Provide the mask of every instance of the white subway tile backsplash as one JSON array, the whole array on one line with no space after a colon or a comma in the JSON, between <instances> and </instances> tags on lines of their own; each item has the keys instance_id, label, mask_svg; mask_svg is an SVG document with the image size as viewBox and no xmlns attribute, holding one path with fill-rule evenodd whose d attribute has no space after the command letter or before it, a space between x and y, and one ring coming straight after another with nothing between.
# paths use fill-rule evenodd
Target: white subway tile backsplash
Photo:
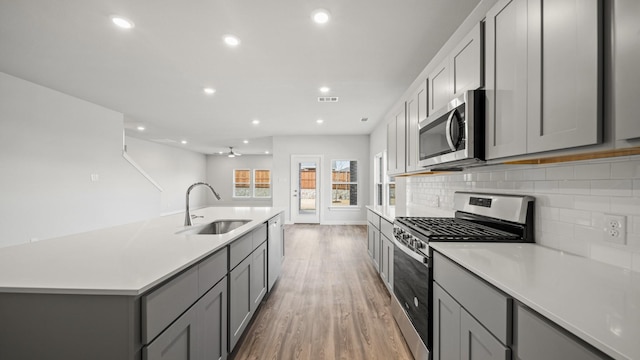
<instances>
[{"instance_id":1,"label":"white subway tile backsplash","mask_svg":"<svg viewBox=\"0 0 640 360\"><path fill-rule=\"evenodd\" d=\"M546 169L546 180L569 180L574 178L574 166L557 166L555 167L550 167Z\"/></svg>"},{"instance_id":2,"label":"white subway tile backsplash","mask_svg":"<svg viewBox=\"0 0 640 360\"><path fill-rule=\"evenodd\" d=\"M611 198L604 196L575 196L575 208L582 210L601 211L603 212L610 211L611 205L610 206Z\"/></svg>"},{"instance_id":3,"label":"white subway tile backsplash","mask_svg":"<svg viewBox=\"0 0 640 360\"><path fill-rule=\"evenodd\" d=\"M557 193L558 191L558 181L536 181L534 184L534 191L537 193Z\"/></svg>"},{"instance_id":4,"label":"white subway tile backsplash","mask_svg":"<svg viewBox=\"0 0 640 360\"><path fill-rule=\"evenodd\" d=\"M611 179L627 179L640 178L640 161L629 161L627 162L617 162L611 164Z\"/></svg>"},{"instance_id":5,"label":"white subway tile backsplash","mask_svg":"<svg viewBox=\"0 0 640 360\"><path fill-rule=\"evenodd\" d=\"M611 174L611 165L608 163L594 163L596 164L580 165L576 165L574 168L574 173L575 179L609 179Z\"/></svg>"},{"instance_id":6,"label":"white subway tile backsplash","mask_svg":"<svg viewBox=\"0 0 640 360\"><path fill-rule=\"evenodd\" d=\"M587 195L591 194L591 182L586 180L569 180L565 181L559 181L558 186L558 192L561 193L566 194Z\"/></svg>"},{"instance_id":7,"label":"white subway tile backsplash","mask_svg":"<svg viewBox=\"0 0 640 360\"><path fill-rule=\"evenodd\" d=\"M439 197L439 211L453 211L453 193L458 190L533 195L536 200L536 243L628 268L640 271L640 156L624 159L604 160L548 165L521 165L517 166L497 165L471 169L463 173L411 177L407 178L407 198L410 204L435 207L434 196ZM602 241L602 229L605 213L627 215L627 245L612 244Z\"/></svg>"},{"instance_id":8,"label":"white subway tile backsplash","mask_svg":"<svg viewBox=\"0 0 640 360\"><path fill-rule=\"evenodd\" d=\"M558 220L578 225L591 226L591 221L592 219L591 212L582 210L566 209L558 209L559 216Z\"/></svg>"},{"instance_id":9,"label":"white subway tile backsplash","mask_svg":"<svg viewBox=\"0 0 640 360\"><path fill-rule=\"evenodd\" d=\"M640 215L640 198L628 197L611 197L611 212L618 214Z\"/></svg>"},{"instance_id":10,"label":"white subway tile backsplash","mask_svg":"<svg viewBox=\"0 0 640 360\"><path fill-rule=\"evenodd\" d=\"M631 180L591 180L591 194L599 196L632 196L632 184Z\"/></svg>"}]
</instances>

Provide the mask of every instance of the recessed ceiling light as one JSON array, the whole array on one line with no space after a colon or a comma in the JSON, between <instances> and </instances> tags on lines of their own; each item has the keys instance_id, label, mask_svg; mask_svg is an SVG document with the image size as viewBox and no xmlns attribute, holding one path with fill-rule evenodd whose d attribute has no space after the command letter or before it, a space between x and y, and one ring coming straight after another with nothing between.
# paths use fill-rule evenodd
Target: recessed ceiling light
<instances>
[{"instance_id":1,"label":"recessed ceiling light","mask_svg":"<svg viewBox=\"0 0 640 360\"><path fill-rule=\"evenodd\" d=\"M311 16L314 22L318 24L323 24L327 23L330 19L330 14L328 10L322 9L317 9L312 12Z\"/></svg>"},{"instance_id":2,"label":"recessed ceiling light","mask_svg":"<svg viewBox=\"0 0 640 360\"><path fill-rule=\"evenodd\" d=\"M135 25L133 22L123 17L115 15L111 17L112 22L117 26L124 29L132 29Z\"/></svg>"},{"instance_id":3,"label":"recessed ceiling light","mask_svg":"<svg viewBox=\"0 0 640 360\"><path fill-rule=\"evenodd\" d=\"M244 145L245 144L248 144L250 142L247 140L243 140Z\"/></svg>"},{"instance_id":4,"label":"recessed ceiling light","mask_svg":"<svg viewBox=\"0 0 640 360\"><path fill-rule=\"evenodd\" d=\"M181 142L182 144L186 144L189 143L185 140L182 140Z\"/></svg>"},{"instance_id":5,"label":"recessed ceiling light","mask_svg":"<svg viewBox=\"0 0 640 360\"><path fill-rule=\"evenodd\" d=\"M261 122L260 121L256 119L252 121L252 124L257 125Z\"/></svg>"},{"instance_id":6,"label":"recessed ceiling light","mask_svg":"<svg viewBox=\"0 0 640 360\"><path fill-rule=\"evenodd\" d=\"M330 90L330 88L325 86L319 88L320 92L324 93L328 93Z\"/></svg>"},{"instance_id":7,"label":"recessed ceiling light","mask_svg":"<svg viewBox=\"0 0 640 360\"><path fill-rule=\"evenodd\" d=\"M223 153L223 151L219 151L218 154L222 155Z\"/></svg>"},{"instance_id":8,"label":"recessed ceiling light","mask_svg":"<svg viewBox=\"0 0 640 360\"><path fill-rule=\"evenodd\" d=\"M203 90L206 94L211 95L215 93L216 91L215 89L208 87L204 88Z\"/></svg>"},{"instance_id":9,"label":"recessed ceiling light","mask_svg":"<svg viewBox=\"0 0 640 360\"><path fill-rule=\"evenodd\" d=\"M238 46L240 43L240 39L233 35L225 35L223 38L224 42L229 46L234 47Z\"/></svg>"},{"instance_id":10,"label":"recessed ceiling light","mask_svg":"<svg viewBox=\"0 0 640 360\"><path fill-rule=\"evenodd\" d=\"M315 121L319 124L321 124L325 121L323 119L319 119Z\"/></svg>"},{"instance_id":11,"label":"recessed ceiling light","mask_svg":"<svg viewBox=\"0 0 640 360\"><path fill-rule=\"evenodd\" d=\"M265 151L265 154L269 154L270 152L269 151Z\"/></svg>"},{"instance_id":12,"label":"recessed ceiling light","mask_svg":"<svg viewBox=\"0 0 640 360\"><path fill-rule=\"evenodd\" d=\"M138 126L137 129L139 131L144 131L145 129L145 127L143 126Z\"/></svg>"}]
</instances>

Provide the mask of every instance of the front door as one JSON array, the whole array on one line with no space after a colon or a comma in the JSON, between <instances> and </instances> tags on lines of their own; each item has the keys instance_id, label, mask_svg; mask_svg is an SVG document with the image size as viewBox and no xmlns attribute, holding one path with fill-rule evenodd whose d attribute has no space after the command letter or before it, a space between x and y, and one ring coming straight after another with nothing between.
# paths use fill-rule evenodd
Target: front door
<instances>
[{"instance_id":1,"label":"front door","mask_svg":"<svg viewBox=\"0 0 640 360\"><path fill-rule=\"evenodd\" d=\"M320 165L322 160L320 156L308 156L292 155L291 170L292 177L291 182L291 219L293 223L320 223Z\"/></svg>"}]
</instances>

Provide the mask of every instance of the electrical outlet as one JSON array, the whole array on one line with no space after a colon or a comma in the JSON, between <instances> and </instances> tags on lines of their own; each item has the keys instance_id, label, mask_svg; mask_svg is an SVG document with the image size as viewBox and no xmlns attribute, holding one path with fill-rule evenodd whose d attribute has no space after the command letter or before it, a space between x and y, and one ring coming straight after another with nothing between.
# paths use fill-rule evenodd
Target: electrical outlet
<instances>
[{"instance_id":1,"label":"electrical outlet","mask_svg":"<svg viewBox=\"0 0 640 360\"><path fill-rule=\"evenodd\" d=\"M90 177L92 182L96 182L99 181L99 174L91 174Z\"/></svg>"},{"instance_id":2,"label":"electrical outlet","mask_svg":"<svg viewBox=\"0 0 640 360\"><path fill-rule=\"evenodd\" d=\"M603 241L624 245L626 244L626 216L622 215L604 214L603 235Z\"/></svg>"}]
</instances>

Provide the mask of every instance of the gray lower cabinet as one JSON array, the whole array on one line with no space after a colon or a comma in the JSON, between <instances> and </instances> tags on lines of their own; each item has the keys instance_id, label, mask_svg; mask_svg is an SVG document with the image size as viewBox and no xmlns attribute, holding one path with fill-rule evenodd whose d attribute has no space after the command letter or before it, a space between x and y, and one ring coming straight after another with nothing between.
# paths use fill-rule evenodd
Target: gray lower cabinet
<instances>
[{"instance_id":1,"label":"gray lower cabinet","mask_svg":"<svg viewBox=\"0 0 640 360\"><path fill-rule=\"evenodd\" d=\"M582 360L611 359L609 357L583 342L522 305L517 303L515 314L514 359L525 360L543 359L548 360Z\"/></svg>"},{"instance_id":2,"label":"gray lower cabinet","mask_svg":"<svg viewBox=\"0 0 640 360\"><path fill-rule=\"evenodd\" d=\"M439 286L435 283L433 291L433 323L433 360L444 360L455 359L472 360L506 360L510 359L511 350L499 341Z\"/></svg>"},{"instance_id":3,"label":"gray lower cabinet","mask_svg":"<svg viewBox=\"0 0 640 360\"><path fill-rule=\"evenodd\" d=\"M494 360L506 360L511 359L511 350L508 346L511 341L510 321L511 299L450 260L438 253L434 253L433 260L433 274L434 278L433 289L433 360L440 360L477 359Z\"/></svg>"},{"instance_id":4,"label":"gray lower cabinet","mask_svg":"<svg viewBox=\"0 0 640 360\"><path fill-rule=\"evenodd\" d=\"M229 353L233 350L243 333L251 319L255 311L266 294L267 284L267 263L266 242L264 242L236 266L229 274Z\"/></svg>"},{"instance_id":5,"label":"gray lower cabinet","mask_svg":"<svg viewBox=\"0 0 640 360\"><path fill-rule=\"evenodd\" d=\"M196 307L192 307L181 316L156 339L143 349L143 360L192 360L199 359L198 350L197 311Z\"/></svg>"},{"instance_id":6,"label":"gray lower cabinet","mask_svg":"<svg viewBox=\"0 0 640 360\"><path fill-rule=\"evenodd\" d=\"M228 315L227 299L228 295L227 288L227 278L225 277L204 296L198 303L198 308L197 312L199 320L198 324L199 330L199 338L201 353L200 359L207 360L225 360L227 357L227 347Z\"/></svg>"}]
</instances>

